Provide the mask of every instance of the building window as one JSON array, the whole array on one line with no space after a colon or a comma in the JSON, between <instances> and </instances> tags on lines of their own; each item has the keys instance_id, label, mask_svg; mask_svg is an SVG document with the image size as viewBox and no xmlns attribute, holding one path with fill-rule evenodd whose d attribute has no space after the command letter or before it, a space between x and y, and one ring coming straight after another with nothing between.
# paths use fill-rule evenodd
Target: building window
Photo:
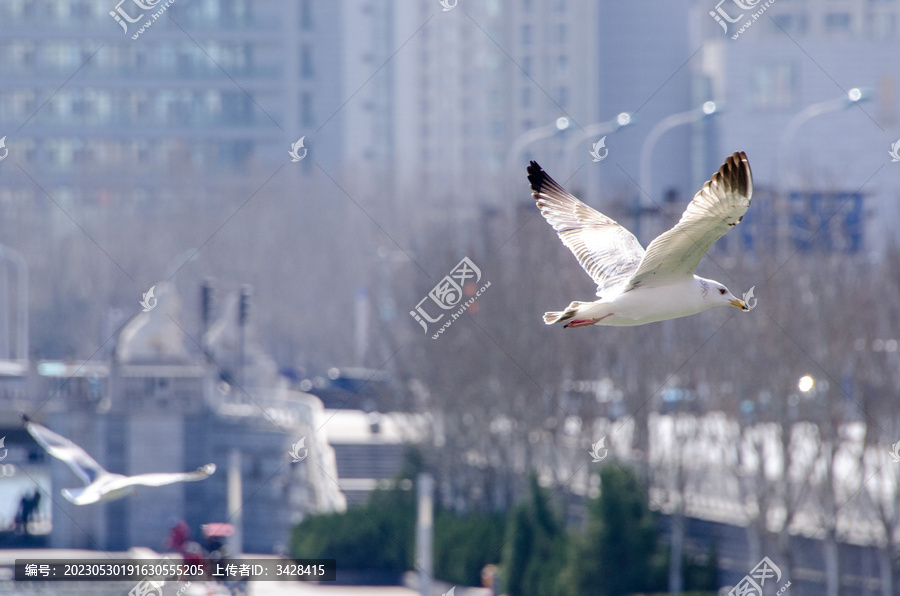
<instances>
[{"instance_id":1,"label":"building window","mask_svg":"<svg viewBox=\"0 0 900 596\"><path fill-rule=\"evenodd\" d=\"M790 196L791 221L791 236L794 247L802 252L837 253L857 253L863 249L863 197L862 193L836 192L792 192Z\"/></svg>"},{"instance_id":2,"label":"building window","mask_svg":"<svg viewBox=\"0 0 900 596\"><path fill-rule=\"evenodd\" d=\"M891 39L896 37L897 27L897 19L895 14L887 13L874 14L870 18L870 23L871 35L877 39Z\"/></svg>"},{"instance_id":3,"label":"building window","mask_svg":"<svg viewBox=\"0 0 900 596\"><path fill-rule=\"evenodd\" d=\"M522 58L521 67L525 74L530 76L532 72L532 56L526 56Z\"/></svg>"},{"instance_id":4,"label":"building window","mask_svg":"<svg viewBox=\"0 0 900 596\"><path fill-rule=\"evenodd\" d=\"M304 30L310 30L313 28L312 7L312 0L300 0L300 8L299 6L300 14L300 27Z\"/></svg>"},{"instance_id":5,"label":"building window","mask_svg":"<svg viewBox=\"0 0 900 596\"><path fill-rule=\"evenodd\" d=\"M301 93L300 109L301 111L300 115L301 123L304 127L310 127L314 125L313 110L313 104L312 95L309 93Z\"/></svg>"},{"instance_id":6,"label":"building window","mask_svg":"<svg viewBox=\"0 0 900 596\"><path fill-rule=\"evenodd\" d=\"M532 29L531 25L526 24L521 26L521 40L523 45L530 45L532 42Z\"/></svg>"},{"instance_id":7,"label":"building window","mask_svg":"<svg viewBox=\"0 0 900 596\"><path fill-rule=\"evenodd\" d=\"M827 33L838 34L849 33L851 24L851 15L848 13L829 13L825 15L825 29Z\"/></svg>"},{"instance_id":8,"label":"building window","mask_svg":"<svg viewBox=\"0 0 900 596\"><path fill-rule=\"evenodd\" d=\"M751 100L753 108L767 110L787 110L792 107L794 94L793 90L794 80L793 68L789 65L764 65L755 67L752 72L751 89Z\"/></svg>"},{"instance_id":9,"label":"building window","mask_svg":"<svg viewBox=\"0 0 900 596\"><path fill-rule=\"evenodd\" d=\"M805 34L807 30L807 18L805 14L793 14L790 13L786 14L773 15L770 22L773 35L780 35L787 34L792 36Z\"/></svg>"},{"instance_id":10,"label":"building window","mask_svg":"<svg viewBox=\"0 0 900 596\"><path fill-rule=\"evenodd\" d=\"M312 49L309 45L305 44L301 48L301 74L303 78L308 79L314 77L314 69L312 53Z\"/></svg>"}]
</instances>

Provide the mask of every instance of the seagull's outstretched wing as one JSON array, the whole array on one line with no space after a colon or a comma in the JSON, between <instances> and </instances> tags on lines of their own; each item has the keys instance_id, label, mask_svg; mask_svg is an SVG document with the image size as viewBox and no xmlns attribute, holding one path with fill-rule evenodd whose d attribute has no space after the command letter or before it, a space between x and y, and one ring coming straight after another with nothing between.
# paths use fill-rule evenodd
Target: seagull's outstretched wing
<instances>
[{"instance_id":1,"label":"seagull's outstretched wing","mask_svg":"<svg viewBox=\"0 0 900 596\"><path fill-rule=\"evenodd\" d=\"M652 241L633 276L628 280L627 291L641 285L657 285L693 274L700 260L714 242L740 221L750 205L752 192L752 176L748 160L744 152L738 152L727 158L721 167L694 197L679 221L675 226Z\"/></svg>"},{"instance_id":2,"label":"seagull's outstretched wing","mask_svg":"<svg viewBox=\"0 0 900 596\"><path fill-rule=\"evenodd\" d=\"M157 473L141 474L122 478L122 485L132 485L161 486L181 482L187 482L204 480L210 476L215 472L216 468L215 464L210 463L199 467L195 472L181 473Z\"/></svg>"},{"instance_id":3,"label":"seagull's outstretched wing","mask_svg":"<svg viewBox=\"0 0 900 596\"><path fill-rule=\"evenodd\" d=\"M618 287L623 286L636 270L645 252L634 235L612 219L591 208L566 191L542 170L536 162L532 161L527 169L533 196L543 216L556 231L562 241L573 253L581 265L598 286L597 295L603 297Z\"/></svg>"},{"instance_id":4,"label":"seagull's outstretched wing","mask_svg":"<svg viewBox=\"0 0 900 596\"><path fill-rule=\"evenodd\" d=\"M64 462L86 485L91 483L99 476L108 472L80 447L68 439L59 435L39 424L27 420L25 424L27 430L32 436L48 453Z\"/></svg>"}]
</instances>

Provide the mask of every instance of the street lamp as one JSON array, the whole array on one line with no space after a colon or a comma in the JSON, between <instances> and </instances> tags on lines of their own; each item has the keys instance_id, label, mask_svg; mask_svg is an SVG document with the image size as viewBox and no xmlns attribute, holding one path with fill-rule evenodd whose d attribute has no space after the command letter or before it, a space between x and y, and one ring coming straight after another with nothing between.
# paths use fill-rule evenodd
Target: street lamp
<instances>
[{"instance_id":1,"label":"street lamp","mask_svg":"<svg viewBox=\"0 0 900 596\"><path fill-rule=\"evenodd\" d=\"M593 137L606 135L617 131L635 122L631 113L622 112L612 119L608 121L591 124L585 127L582 131L571 134L569 139L566 144L565 155L566 163L569 167L569 172L574 172L575 160L575 152L579 143L589 138Z\"/></svg>"},{"instance_id":2,"label":"street lamp","mask_svg":"<svg viewBox=\"0 0 900 596\"><path fill-rule=\"evenodd\" d=\"M692 123L711 116L722 110L721 106L712 101L706 101L698 108L688 111L671 115L663 119L652 128L643 142L640 156L639 173L639 190L634 196L631 210L634 221L634 235L640 239L640 230L641 214L646 211L659 211L655 208L643 209L642 204L641 191L652 199L651 178L651 163L652 151L656 143L664 133L680 125Z\"/></svg>"},{"instance_id":3,"label":"street lamp","mask_svg":"<svg viewBox=\"0 0 900 596\"><path fill-rule=\"evenodd\" d=\"M513 141L507 154L507 165L508 171L513 171L516 167L516 163L520 153L530 144L539 140L550 137L569 128L571 124L569 117L561 116L552 124L534 128L523 133Z\"/></svg>"},{"instance_id":4,"label":"street lamp","mask_svg":"<svg viewBox=\"0 0 900 596\"><path fill-rule=\"evenodd\" d=\"M658 122L649 132L642 146L640 157L639 174L639 180L640 190L652 199L651 178L651 163L652 151L656 143L664 133L680 125L687 124L709 117L722 110L714 101L705 101L700 108L671 115Z\"/></svg>"},{"instance_id":5,"label":"street lamp","mask_svg":"<svg viewBox=\"0 0 900 596\"><path fill-rule=\"evenodd\" d=\"M797 386L803 399L812 400L816 399L818 396L827 394L830 384L828 380L823 378L817 379L809 375L804 375L798 379Z\"/></svg>"},{"instance_id":6,"label":"street lamp","mask_svg":"<svg viewBox=\"0 0 900 596\"><path fill-rule=\"evenodd\" d=\"M788 123L781 136L777 156L777 168L779 173L777 179L782 190L786 186L785 174L786 170L785 163L788 151L795 135L801 126L811 119L824 114L835 112L845 109L871 98L872 93L865 89L853 88L840 97L809 105L796 114Z\"/></svg>"}]
</instances>

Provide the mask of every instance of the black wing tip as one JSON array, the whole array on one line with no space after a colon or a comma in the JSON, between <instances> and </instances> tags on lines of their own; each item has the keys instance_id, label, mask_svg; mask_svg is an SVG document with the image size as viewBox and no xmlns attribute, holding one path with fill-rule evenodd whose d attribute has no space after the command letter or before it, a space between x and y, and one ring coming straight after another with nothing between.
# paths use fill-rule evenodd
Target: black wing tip
<instances>
[{"instance_id":1,"label":"black wing tip","mask_svg":"<svg viewBox=\"0 0 900 596\"><path fill-rule=\"evenodd\" d=\"M739 151L726 158L724 163L713 177L712 182L717 182L716 178L735 191L749 198L752 191L752 174L749 161L744 151Z\"/></svg>"},{"instance_id":2,"label":"black wing tip","mask_svg":"<svg viewBox=\"0 0 900 596\"><path fill-rule=\"evenodd\" d=\"M734 152L726 161L726 163L731 162L731 164L741 172L746 171L747 177L749 177L750 171L750 166L749 161L744 151Z\"/></svg>"},{"instance_id":3,"label":"black wing tip","mask_svg":"<svg viewBox=\"0 0 900 596\"><path fill-rule=\"evenodd\" d=\"M534 193L540 193L546 179L549 178L539 164L534 161L530 161L530 162L526 169L528 178L531 188Z\"/></svg>"},{"instance_id":4,"label":"black wing tip","mask_svg":"<svg viewBox=\"0 0 900 596\"><path fill-rule=\"evenodd\" d=\"M557 182L546 173L538 163L531 160L527 169L528 179L532 190L532 194L536 201L539 199L539 194L564 193L568 194Z\"/></svg>"}]
</instances>

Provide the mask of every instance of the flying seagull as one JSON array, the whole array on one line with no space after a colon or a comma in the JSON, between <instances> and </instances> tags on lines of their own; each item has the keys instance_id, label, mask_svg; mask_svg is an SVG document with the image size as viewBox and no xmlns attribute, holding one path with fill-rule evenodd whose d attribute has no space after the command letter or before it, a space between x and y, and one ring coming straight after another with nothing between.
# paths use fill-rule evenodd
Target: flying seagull
<instances>
[{"instance_id":1,"label":"flying seagull","mask_svg":"<svg viewBox=\"0 0 900 596\"><path fill-rule=\"evenodd\" d=\"M653 240L645 251L633 234L613 220L581 202L548 176L536 162L532 161L527 169L533 196L541 213L597 285L598 300L591 302L574 301L563 311L544 313L545 324L564 323L565 328L595 325L632 326L696 314L714 306L735 306L745 311L751 310L744 301L738 299L721 283L694 275L697 264L713 243L740 221L750 205L752 190L752 175L746 155L741 151L732 155L695 196L676 225Z\"/></svg>"},{"instance_id":2,"label":"flying seagull","mask_svg":"<svg viewBox=\"0 0 900 596\"><path fill-rule=\"evenodd\" d=\"M204 480L216 471L216 465L209 463L190 473L158 473L127 476L108 472L80 447L71 441L55 433L41 425L30 421L27 417L23 417L27 431L48 453L64 462L85 484L84 488L62 489L62 495L71 502L77 505L85 505L116 500L135 493L135 485L161 486L179 482Z\"/></svg>"}]
</instances>

